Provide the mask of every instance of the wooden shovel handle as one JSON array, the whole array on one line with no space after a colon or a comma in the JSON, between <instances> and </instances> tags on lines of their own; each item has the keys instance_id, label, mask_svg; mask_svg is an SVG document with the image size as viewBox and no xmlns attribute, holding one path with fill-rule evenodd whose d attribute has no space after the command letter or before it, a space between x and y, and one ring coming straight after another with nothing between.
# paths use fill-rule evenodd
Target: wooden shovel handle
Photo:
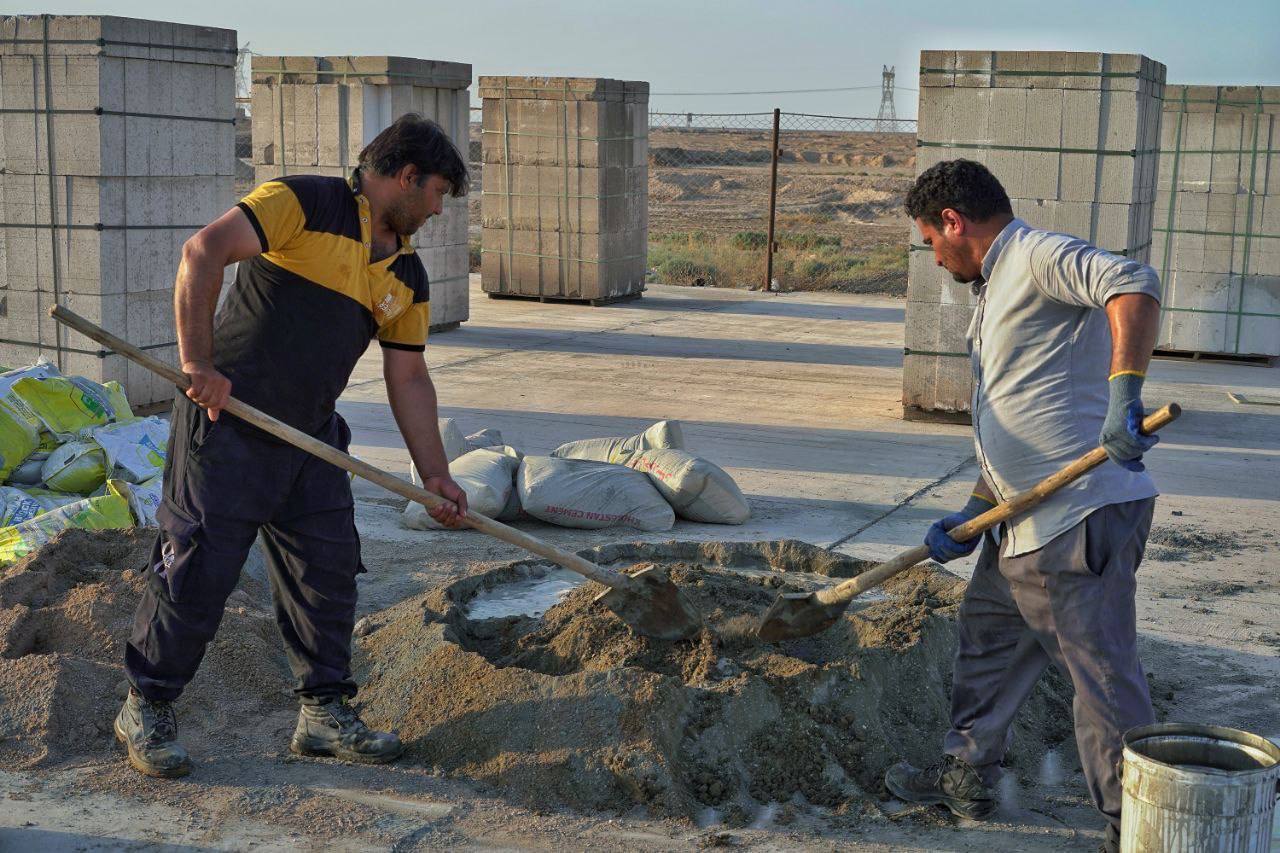
<instances>
[{"instance_id":1,"label":"wooden shovel handle","mask_svg":"<svg viewBox=\"0 0 1280 853\"><path fill-rule=\"evenodd\" d=\"M448 502L437 495L339 450L231 396L223 410L298 448L410 500L432 508ZM577 555L562 551L535 537L469 510L464 517L466 524L491 536L535 554L611 588L635 591L633 584L623 575L609 571ZM50 310L51 316L109 349L167 379L185 392L190 386L190 379L179 369L156 359L140 349L102 329L59 304Z\"/></svg>"},{"instance_id":2,"label":"wooden shovel handle","mask_svg":"<svg viewBox=\"0 0 1280 853\"><path fill-rule=\"evenodd\" d=\"M1093 449L1029 489L947 532L957 542L967 541L998 525L1035 507L1057 491L1108 460L1106 452L1101 446ZM928 558L930 549L925 545L918 545L874 568L836 586L821 590L815 594L822 604L846 602ZM1145 416L1140 429L1145 434L1153 433L1180 417L1181 409L1177 403L1171 403Z\"/></svg>"}]
</instances>

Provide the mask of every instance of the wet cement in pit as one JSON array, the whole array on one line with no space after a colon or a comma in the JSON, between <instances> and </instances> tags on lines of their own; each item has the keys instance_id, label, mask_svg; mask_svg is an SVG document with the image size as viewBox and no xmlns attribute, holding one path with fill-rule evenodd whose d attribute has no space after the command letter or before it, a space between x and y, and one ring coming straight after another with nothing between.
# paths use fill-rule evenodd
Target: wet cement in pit
<instances>
[{"instance_id":1,"label":"wet cement in pit","mask_svg":"<svg viewBox=\"0 0 1280 853\"><path fill-rule=\"evenodd\" d=\"M521 584L510 598L522 600L553 567L530 560L472 575L377 614L373 630L359 641L357 660L363 707L369 722L398 730L410 748L407 759L479 780L532 807L626 811L639 805L654 813L746 826L765 818L783 823L809 807L853 818L879 809L884 770L901 756L920 764L935 759L947 725L955 614L964 582L937 568L919 567L890 582L885 600L857 602L837 625L816 637L771 645L758 643L751 629L778 592L811 589L815 578L852 576L870 565L797 542L613 545L582 552L590 560L621 569L658 564L690 595L705 616L707 628L693 640L672 644L640 638L593 600L599 588L580 585L538 619L522 615L475 619L506 585ZM1046 751L1055 747L1072 761L1070 687L1050 672L1019 716L1009 765L1034 782Z\"/></svg>"}]
</instances>

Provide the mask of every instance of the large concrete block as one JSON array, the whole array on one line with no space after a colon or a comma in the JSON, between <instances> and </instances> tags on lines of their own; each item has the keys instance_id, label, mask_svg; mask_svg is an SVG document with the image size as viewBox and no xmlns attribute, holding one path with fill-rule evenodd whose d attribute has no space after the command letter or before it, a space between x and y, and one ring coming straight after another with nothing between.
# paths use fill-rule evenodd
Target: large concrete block
<instances>
[{"instance_id":1,"label":"large concrete block","mask_svg":"<svg viewBox=\"0 0 1280 853\"><path fill-rule=\"evenodd\" d=\"M482 283L485 291L557 298L608 299L642 291L647 244L647 84L594 78L482 78L482 156L488 175L482 206Z\"/></svg>"},{"instance_id":2,"label":"large concrete block","mask_svg":"<svg viewBox=\"0 0 1280 853\"><path fill-rule=\"evenodd\" d=\"M1144 261L1149 256L1157 178L1164 66L1143 56L1127 54L965 51L924 51L922 57L917 173L942 160L962 157L983 163L1000 179L1010 197L1016 214L1035 226L1078 236L1106 249ZM924 252L913 252L908 271L908 350L913 347L945 355L909 354L904 367L904 404L907 408L953 412L967 410L970 385L967 362L951 354L962 352L970 309L945 310L941 298L948 285Z\"/></svg>"}]
</instances>

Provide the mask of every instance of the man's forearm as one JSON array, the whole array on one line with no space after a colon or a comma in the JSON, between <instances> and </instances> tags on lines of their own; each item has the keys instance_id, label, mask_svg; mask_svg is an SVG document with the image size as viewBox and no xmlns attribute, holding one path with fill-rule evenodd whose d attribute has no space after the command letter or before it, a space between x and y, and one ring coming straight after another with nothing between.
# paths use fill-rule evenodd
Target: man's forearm
<instances>
[{"instance_id":1,"label":"man's forearm","mask_svg":"<svg viewBox=\"0 0 1280 853\"><path fill-rule=\"evenodd\" d=\"M1124 373L1134 373L1142 375L1146 373L1158 334L1159 322L1159 303L1149 295L1136 293L1118 295L1108 300L1105 307L1112 335L1112 353L1110 371L1111 376Z\"/></svg>"},{"instance_id":2,"label":"man's forearm","mask_svg":"<svg viewBox=\"0 0 1280 853\"><path fill-rule=\"evenodd\" d=\"M212 367L212 339L214 315L221 287L225 266L224 261L189 243L184 249L175 285L174 308L180 360L183 368L196 363Z\"/></svg>"},{"instance_id":3,"label":"man's forearm","mask_svg":"<svg viewBox=\"0 0 1280 853\"><path fill-rule=\"evenodd\" d=\"M402 380L388 384L388 395L394 417L415 465L423 479L433 476L448 474L448 463L439 432L437 398L433 383L429 376L421 376Z\"/></svg>"}]
</instances>

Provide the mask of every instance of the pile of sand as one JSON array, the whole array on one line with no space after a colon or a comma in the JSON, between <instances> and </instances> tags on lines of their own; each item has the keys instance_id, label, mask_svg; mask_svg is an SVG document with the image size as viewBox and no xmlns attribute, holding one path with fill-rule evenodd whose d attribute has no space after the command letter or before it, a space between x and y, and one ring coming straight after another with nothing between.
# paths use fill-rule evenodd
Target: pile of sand
<instances>
[{"instance_id":1,"label":"pile of sand","mask_svg":"<svg viewBox=\"0 0 1280 853\"><path fill-rule=\"evenodd\" d=\"M964 583L944 571L920 567L894 581L889 599L857 605L835 627L816 637L773 645L759 644L751 633L755 620L780 591L812 588L817 575L854 575L866 566L801 543L610 545L583 555L614 566L661 564L702 610L708 628L693 640L671 645L632 634L612 613L591 602L596 590L583 585L539 619L518 616L474 621L467 618L467 603L488 590L546 572L550 567L528 560L462 579L378 614L360 646L361 698L369 721L399 730L410 748L410 759L490 783L532 807L625 810L639 803L662 815L721 817L731 824L747 824L767 804L815 804L855 815L883 797L882 772L902 755L918 763L935 759L947 719L954 614ZM1020 718L1012 760L1031 772L1048 748L1070 738L1069 688L1057 678L1046 679Z\"/></svg>"},{"instance_id":2,"label":"pile of sand","mask_svg":"<svg viewBox=\"0 0 1280 853\"><path fill-rule=\"evenodd\" d=\"M142 587L155 531L142 530L68 531L20 563L0 570L0 768L19 769L52 764L113 749L112 721L127 688L120 663ZM239 589L232 594L219 634L209 648L200 671L178 706L183 729L219 729L245 704L285 703L289 676L275 624L268 611L254 601L269 601L265 589L246 574Z\"/></svg>"}]
</instances>

